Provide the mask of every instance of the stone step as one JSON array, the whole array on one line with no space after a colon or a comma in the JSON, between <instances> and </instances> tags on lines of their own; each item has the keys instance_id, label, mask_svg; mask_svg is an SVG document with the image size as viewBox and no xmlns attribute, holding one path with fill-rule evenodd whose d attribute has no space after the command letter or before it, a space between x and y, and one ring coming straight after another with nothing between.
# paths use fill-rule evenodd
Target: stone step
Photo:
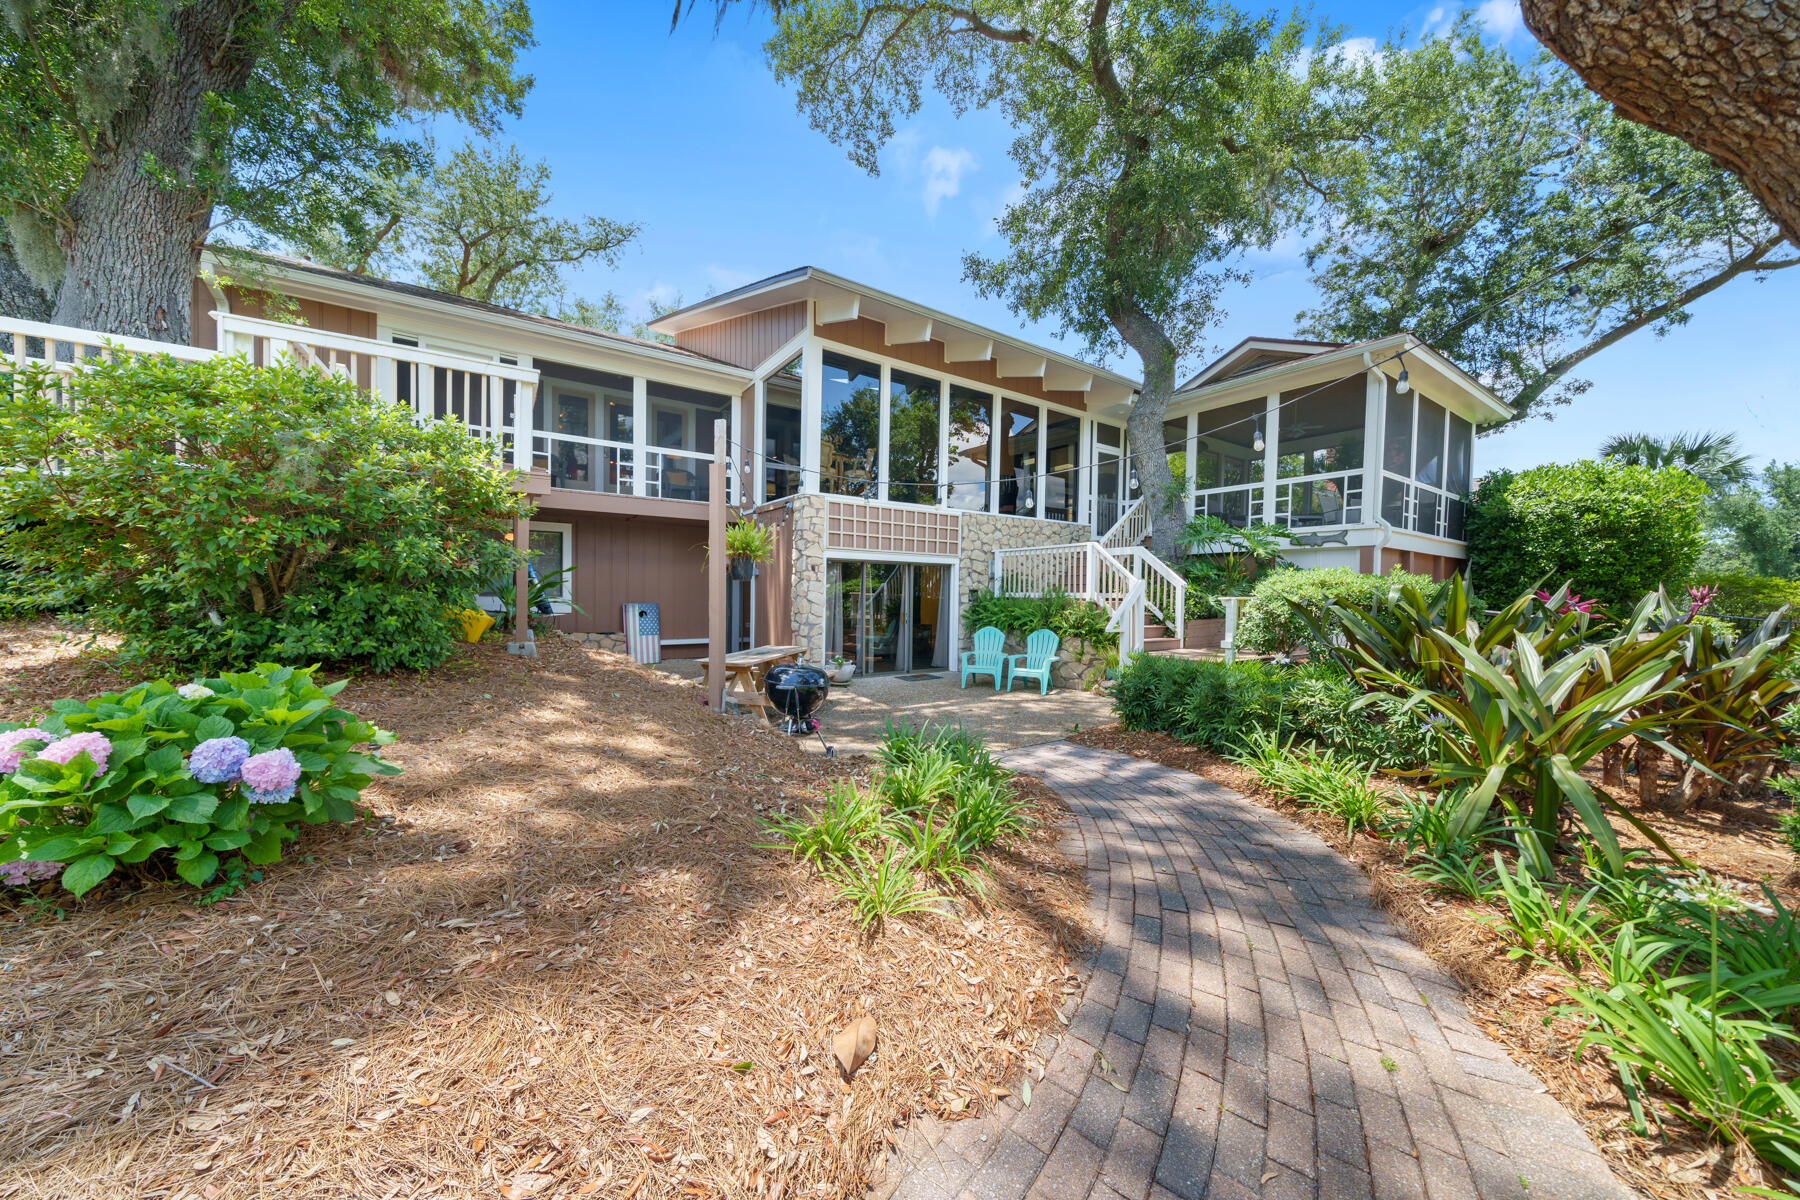
<instances>
[{"instance_id":1,"label":"stone step","mask_svg":"<svg viewBox=\"0 0 1800 1200\"><path fill-rule=\"evenodd\" d=\"M1181 645L1180 641L1172 637L1154 637L1146 636L1144 645L1147 652L1154 653L1180 649Z\"/></svg>"}]
</instances>

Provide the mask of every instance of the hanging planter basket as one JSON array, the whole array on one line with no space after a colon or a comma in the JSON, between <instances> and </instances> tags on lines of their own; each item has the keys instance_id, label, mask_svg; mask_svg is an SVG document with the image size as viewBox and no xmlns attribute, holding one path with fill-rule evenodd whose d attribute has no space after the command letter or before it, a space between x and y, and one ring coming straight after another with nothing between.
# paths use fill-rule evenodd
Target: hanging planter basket
<instances>
[{"instance_id":1,"label":"hanging planter basket","mask_svg":"<svg viewBox=\"0 0 1800 1200\"><path fill-rule=\"evenodd\" d=\"M730 558L728 565L728 574L730 579L734 581L745 581L753 579L756 573L756 562L751 558Z\"/></svg>"}]
</instances>

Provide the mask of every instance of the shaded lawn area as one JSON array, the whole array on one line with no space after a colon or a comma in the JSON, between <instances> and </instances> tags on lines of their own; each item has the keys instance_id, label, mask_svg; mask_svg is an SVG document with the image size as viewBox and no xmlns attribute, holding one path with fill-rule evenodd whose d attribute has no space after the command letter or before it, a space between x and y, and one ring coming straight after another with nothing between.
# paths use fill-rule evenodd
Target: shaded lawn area
<instances>
[{"instance_id":1,"label":"shaded lawn area","mask_svg":"<svg viewBox=\"0 0 1800 1200\"><path fill-rule=\"evenodd\" d=\"M866 760L823 761L752 722L707 713L697 687L553 638L535 665L479 645L431 674L354 680L338 702L400 735L386 755L407 770L364 793L373 815L350 826L312 827L260 884L206 907L184 886L109 884L63 913L0 896L0 1079L0 1192L11 1195L265 1196L853 1195L897 1122L918 1111L975 1113L1022 1063L1070 988L1083 897L1080 873L1057 854L1052 829L997 857L988 902L957 901L955 917L908 917L866 942L829 886L763 843L759 814L815 797L831 778L867 771ZM84 660L43 623L0 626L0 719L23 720L54 696L118 688L105 656ZM879 1052L847 1087L829 1057L829 1035L865 1012L879 1022ZM1038 815L1053 822L1061 811L1038 789Z\"/></svg>"}]
</instances>

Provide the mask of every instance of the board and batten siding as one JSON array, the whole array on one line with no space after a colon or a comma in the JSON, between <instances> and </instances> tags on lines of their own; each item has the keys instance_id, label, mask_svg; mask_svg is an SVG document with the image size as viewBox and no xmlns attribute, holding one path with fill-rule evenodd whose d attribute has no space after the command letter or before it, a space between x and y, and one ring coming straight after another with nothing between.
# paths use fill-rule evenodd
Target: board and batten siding
<instances>
[{"instance_id":1,"label":"board and batten siding","mask_svg":"<svg viewBox=\"0 0 1800 1200\"><path fill-rule=\"evenodd\" d=\"M554 625L571 632L621 632L624 603L653 602L659 605L662 636L666 639L707 638L707 606L703 570L706 525L700 521L677 521L610 515L545 512L541 520L570 525L574 602L585 611L555 618ZM673 647L669 656L679 656L687 651Z\"/></svg>"},{"instance_id":2,"label":"board and batten siding","mask_svg":"<svg viewBox=\"0 0 1800 1200\"><path fill-rule=\"evenodd\" d=\"M945 344L935 339L920 343L886 344L886 325L868 317L859 317L849 321L817 324L814 329L817 336L828 341L912 364L937 374L950 376L974 385L1049 402L1068 409L1086 411L1088 395L1084 392L1044 388L1042 379L1024 377L1001 377L993 360L949 363L945 359Z\"/></svg>"},{"instance_id":3,"label":"board and batten siding","mask_svg":"<svg viewBox=\"0 0 1800 1200\"><path fill-rule=\"evenodd\" d=\"M741 367L754 368L806 328L807 302L798 301L674 334L675 346Z\"/></svg>"}]
</instances>

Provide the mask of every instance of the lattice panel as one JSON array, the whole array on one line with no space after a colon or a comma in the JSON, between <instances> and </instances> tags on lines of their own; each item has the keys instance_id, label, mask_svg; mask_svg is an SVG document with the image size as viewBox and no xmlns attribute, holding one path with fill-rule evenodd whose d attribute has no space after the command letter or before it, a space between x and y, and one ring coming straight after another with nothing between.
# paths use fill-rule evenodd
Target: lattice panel
<instances>
[{"instance_id":1,"label":"lattice panel","mask_svg":"<svg viewBox=\"0 0 1800 1200\"><path fill-rule=\"evenodd\" d=\"M827 512L827 549L918 555L955 556L959 551L959 517L954 513L890 507L851 501L830 501Z\"/></svg>"}]
</instances>

